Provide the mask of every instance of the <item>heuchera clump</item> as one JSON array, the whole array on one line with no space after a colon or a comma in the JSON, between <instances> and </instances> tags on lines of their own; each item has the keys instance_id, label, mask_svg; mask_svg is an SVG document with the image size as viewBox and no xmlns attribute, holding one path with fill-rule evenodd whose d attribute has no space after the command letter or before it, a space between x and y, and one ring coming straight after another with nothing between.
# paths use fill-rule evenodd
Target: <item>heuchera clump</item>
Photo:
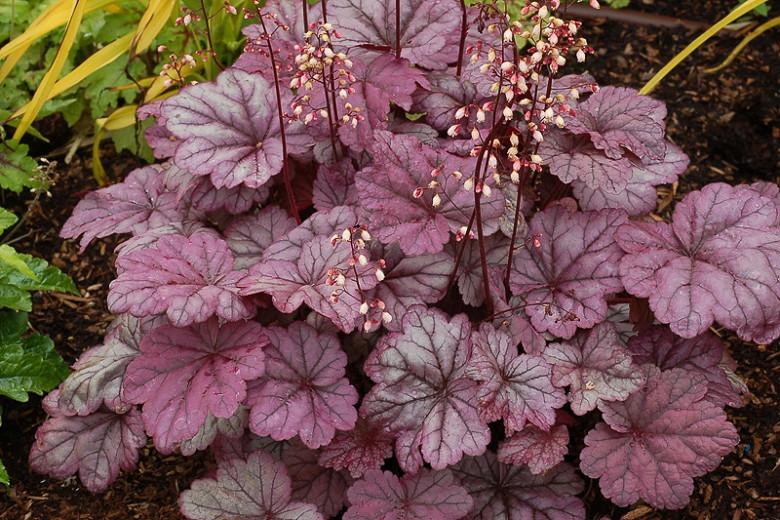
<instances>
[{"instance_id":1,"label":"heuchera clump","mask_svg":"<svg viewBox=\"0 0 780 520\"><path fill-rule=\"evenodd\" d=\"M82 354L69 378L44 402L51 417L40 427L30 457L34 470L59 478L78 472L86 488L98 493L135 464L148 436L162 453L212 450L219 469L181 494L181 510L189 519L422 519L585 519L583 474L598 480L602 493L620 507L641 500L657 508L682 508L693 492L693 479L715 468L740 440L722 407L740 405L744 391L723 342L707 330L716 323L748 341L768 342L780 337L780 191L777 186L712 184L684 196L668 223L648 216L657 205L656 186L676 181L689 164L684 152L665 138L665 105L628 88L598 87L591 76L562 74L566 65L591 53L576 21L565 20L557 0L526 2L521 21L510 20L498 3L484 2L468 8L457 0L334 0L320 4L272 0L243 14L252 19L245 54L214 82L183 86L177 95L142 109L156 120L146 136L162 163L132 171L122 183L87 194L61 232L65 238L81 238L81 245L114 233L133 235L120 246L107 304L118 316L102 344ZM578 453L569 440L569 429L594 424L580 416L599 415Z\"/></svg>"}]
</instances>

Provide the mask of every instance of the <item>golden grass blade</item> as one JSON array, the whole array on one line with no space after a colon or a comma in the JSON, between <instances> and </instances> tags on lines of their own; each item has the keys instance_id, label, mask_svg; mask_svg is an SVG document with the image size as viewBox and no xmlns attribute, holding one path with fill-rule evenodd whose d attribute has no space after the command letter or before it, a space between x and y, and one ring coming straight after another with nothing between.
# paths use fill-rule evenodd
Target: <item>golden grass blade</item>
<instances>
[{"instance_id":1,"label":"golden grass blade","mask_svg":"<svg viewBox=\"0 0 780 520\"><path fill-rule=\"evenodd\" d=\"M2 83L12 70L13 68L24 55L29 48L34 42L34 40L18 48L8 55L0 70L0 83ZM53 4L41 13L29 26L33 27L39 24L54 12L59 9L63 9L67 0L61 0L61 1Z\"/></svg>"},{"instance_id":2,"label":"golden grass blade","mask_svg":"<svg viewBox=\"0 0 780 520\"><path fill-rule=\"evenodd\" d=\"M718 32L742 16L748 13L757 7L767 2L769 0L748 0L737 7L726 16L698 37L663 67L640 91L641 94L648 94L653 91L658 84L675 68L692 53Z\"/></svg>"},{"instance_id":3,"label":"golden grass blade","mask_svg":"<svg viewBox=\"0 0 780 520\"><path fill-rule=\"evenodd\" d=\"M130 54L131 58L147 49L152 43L155 37L160 33L167 23L178 0L150 0L146 10L138 24L135 36L130 46Z\"/></svg>"},{"instance_id":4,"label":"golden grass blade","mask_svg":"<svg viewBox=\"0 0 780 520\"><path fill-rule=\"evenodd\" d=\"M96 121L96 129L92 149L92 163L93 175L99 185L104 186L108 185L109 181L105 170L100 159L100 145L104 134L106 130L116 130L135 124L135 113L138 107L137 105L128 105L117 109L105 118L101 118Z\"/></svg>"},{"instance_id":5,"label":"golden grass blade","mask_svg":"<svg viewBox=\"0 0 780 520\"><path fill-rule=\"evenodd\" d=\"M66 27L65 34L52 64L44 76L33 97L14 134L13 139L20 140L24 135L44 105L67 59L69 53L75 41L85 10L87 0L74 0L71 14Z\"/></svg>"},{"instance_id":6,"label":"golden grass blade","mask_svg":"<svg viewBox=\"0 0 780 520\"><path fill-rule=\"evenodd\" d=\"M101 49L88 58L77 67L54 84L45 101L47 101L57 96L76 85L98 70L111 63L123 55L129 47L133 33L129 33ZM24 114L30 105L29 102L15 112L11 117L15 118Z\"/></svg>"},{"instance_id":7,"label":"golden grass blade","mask_svg":"<svg viewBox=\"0 0 780 520\"><path fill-rule=\"evenodd\" d=\"M743 50L748 45L755 39L774 27L780 26L780 17L776 17L767 21L752 31L739 43L725 60L718 66L702 70L705 73L710 74L718 72L730 65Z\"/></svg>"}]
</instances>

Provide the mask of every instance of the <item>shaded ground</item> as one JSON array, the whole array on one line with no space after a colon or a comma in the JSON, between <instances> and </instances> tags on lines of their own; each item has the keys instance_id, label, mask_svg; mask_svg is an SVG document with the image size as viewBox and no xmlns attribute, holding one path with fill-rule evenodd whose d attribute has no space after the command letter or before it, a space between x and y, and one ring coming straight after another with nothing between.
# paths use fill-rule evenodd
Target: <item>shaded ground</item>
<instances>
[{"instance_id":1,"label":"shaded ground","mask_svg":"<svg viewBox=\"0 0 780 520\"><path fill-rule=\"evenodd\" d=\"M668 133L692 158L691 168L678 187L677 196L714 180L734 183L758 180L780 181L780 46L777 30L755 41L730 68L715 76L702 75L699 68L718 64L738 42L735 36L721 36L685 63L653 93L668 103ZM648 508L616 509L599 496L597 484L591 483L587 493L590 518L627 519L780 520L780 408L777 384L780 380L780 344L760 346L745 344L728 334L723 336L739 364L738 372L753 393L747 406L729 414L740 432L741 443L718 470L698 480L691 505L683 511L656 513ZM94 496L82 489L77 479L53 481L28 473L26 459L36 428L45 417L36 398L27 404L6 403L0 437L0 451L14 481L10 489L0 492L0 520L79 520L177 519L177 494L204 470L206 456L161 458L153 449L144 450L138 471L121 477L104 495ZM104 306L107 287L113 276L113 242L104 240L80 255L76 244L58 239L57 232L82 193L94 187L88 163L77 157L70 166L57 168L61 177L52 191L52 198L32 208L27 227L29 234L16 244L20 249L47 258L74 276L83 296L38 295L31 321L36 330L51 336L69 363L82 351L98 342L110 318ZM693 37L684 30L670 30L605 23L589 23L585 33L600 54L587 65L600 83L639 87ZM724 15L735 2L731 0L700 2L633 0L634 8L711 22ZM137 164L131 156L119 156L110 161L116 179ZM775 0L772 12L780 14L780 4Z\"/></svg>"}]
</instances>

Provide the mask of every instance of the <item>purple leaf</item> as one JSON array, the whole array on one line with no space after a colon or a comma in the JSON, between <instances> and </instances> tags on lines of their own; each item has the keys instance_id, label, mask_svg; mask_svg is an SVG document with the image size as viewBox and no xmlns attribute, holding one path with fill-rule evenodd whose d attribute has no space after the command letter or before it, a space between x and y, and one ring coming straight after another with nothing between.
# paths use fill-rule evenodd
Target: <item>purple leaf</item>
<instances>
[{"instance_id":1,"label":"purple leaf","mask_svg":"<svg viewBox=\"0 0 780 520\"><path fill-rule=\"evenodd\" d=\"M359 171L355 177L360 203L368 218L370 231L385 244L398 241L403 251L410 256L441 252L451 233L456 232L468 223L474 207L474 193L464 189L463 184L474 172L477 159L460 157L424 145L413 136L391 134L387 132L375 132L376 141L372 149L374 164ZM493 190L491 196L483 195L481 202L485 234L489 235L498 230L497 219L504 211L504 199L499 190ZM436 172L439 188L425 189L433 179L432 172ZM438 192L441 202L436 208L433 201ZM419 188L424 192L418 197L414 197ZM459 179L454 172L463 173Z\"/></svg>"},{"instance_id":2,"label":"purple leaf","mask_svg":"<svg viewBox=\"0 0 780 520\"><path fill-rule=\"evenodd\" d=\"M632 177L632 165L630 160L624 157L614 158L607 157L602 151L597 149L585 136L579 136L563 131L553 131L548 134L539 149L539 153L544 163L549 166L551 173L567 184L573 183L614 197L628 189L629 181Z\"/></svg>"},{"instance_id":3,"label":"purple leaf","mask_svg":"<svg viewBox=\"0 0 780 520\"><path fill-rule=\"evenodd\" d=\"M552 368L541 356L518 355L516 346L509 334L495 329L491 324L483 324L478 331L472 334L473 350L467 372L472 379L481 382L477 396L481 415L488 423L502 418L508 435L515 431L521 431L528 421L546 431L555 423L555 409L563 406L567 402L563 391L553 386L552 375Z\"/></svg>"},{"instance_id":4,"label":"purple leaf","mask_svg":"<svg viewBox=\"0 0 780 520\"><path fill-rule=\"evenodd\" d=\"M466 242L458 272L458 287L464 303L471 306L478 307L484 303L484 295L482 273L482 266L479 241L475 238ZM489 267L498 267L504 270L508 261L510 242L503 234L496 234L485 238L484 246L486 253L486 259ZM460 242L453 242L451 246L454 254L465 245Z\"/></svg>"},{"instance_id":5,"label":"purple leaf","mask_svg":"<svg viewBox=\"0 0 780 520\"><path fill-rule=\"evenodd\" d=\"M376 384L364 399L361 409L361 416L386 423L389 429L400 434L396 444L396 450L401 467L407 471L415 472L425 459L435 469L441 469L460 460L464 454L477 455L484 451L490 437L489 429L479 416L476 405L477 384L466 377L466 366L471 350L470 325L465 314L450 319L440 310L414 307L402 319L402 332L390 334L382 338L365 363L364 371Z\"/></svg>"},{"instance_id":6,"label":"purple leaf","mask_svg":"<svg viewBox=\"0 0 780 520\"><path fill-rule=\"evenodd\" d=\"M485 94L479 91L476 85L466 78L460 80L449 70L448 72L434 72L427 75L429 85L423 89L418 89L414 96L414 112L425 112L425 121L439 131L445 131L456 122L456 112L463 107L477 104L481 105L486 99ZM476 123L476 110L471 110L468 121L471 127Z\"/></svg>"},{"instance_id":7,"label":"purple leaf","mask_svg":"<svg viewBox=\"0 0 780 520\"><path fill-rule=\"evenodd\" d=\"M111 283L108 298L109 311L116 313L127 312L135 316L149 316L165 312L173 325L182 326L205 321L215 314L229 322L250 317L253 311L239 295L239 290L236 284L243 274L232 270L233 259L226 243L210 233L198 232L189 237L173 234L160 237L153 247L132 251L117 258L118 277Z\"/></svg>"},{"instance_id":8,"label":"purple leaf","mask_svg":"<svg viewBox=\"0 0 780 520\"><path fill-rule=\"evenodd\" d=\"M624 156L626 149L642 159L663 157L665 146L665 126L664 119L667 113L664 103L649 97L641 95L635 89L605 86L576 107L576 116L566 118L566 130L576 134L589 136L594 146L605 153L610 159L618 159Z\"/></svg>"},{"instance_id":9,"label":"purple leaf","mask_svg":"<svg viewBox=\"0 0 780 520\"><path fill-rule=\"evenodd\" d=\"M509 519L514 520L585 520L585 509L583 503L576 495L584 490L584 484L569 465L563 463L541 475L535 476L525 468L500 464L492 452L486 452L482 457L466 458L453 468L453 472L474 499L474 506L469 518L475 520Z\"/></svg>"},{"instance_id":10,"label":"purple leaf","mask_svg":"<svg viewBox=\"0 0 780 520\"><path fill-rule=\"evenodd\" d=\"M83 353L72 367L73 371L60 387L57 402L58 409L67 415L87 415L96 411L104 403L110 409L120 413L128 411L132 406L121 398L121 388L127 366L139 353L141 338L155 327L166 323L165 318L136 318L129 315L122 315L113 322L103 344L92 348Z\"/></svg>"},{"instance_id":11,"label":"purple leaf","mask_svg":"<svg viewBox=\"0 0 780 520\"><path fill-rule=\"evenodd\" d=\"M348 470L353 477L358 478L370 470L376 470L380 468L386 459L392 456L393 437L384 429L384 425L359 418L354 430L337 432L332 442L328 445L321 448L318 463L323 466L339 470Z\"/></svg>"},{"instance_id":12,"label":"purple leaf","mask_svg":"<svg viewBox=\"0 0 780 520\"><path fill-rule=\"evenodd\" d=\"M181 141L177 148L174 160L177 166L196 175L210 175L214 186L231 188L243 184L251 188L261 187L273 176L281 171L283 162L281 134L276 106L275 92L270 83L260 75L247 73L237 69L228 69L219 75L215 83L204 83L189 87L162 103L162 114L166 121L166 128ZM288 126L286 131L290 153L298 153L306 150L306 139L293 127ZM283 99L283 106L288 106L292 97Z\"/></svg>"},{"instance_id":13,"label":"purple leaf","mask_svg":"<svg viewBox=\"0 0 780 520\"><path fill-rule=\"evenodd\" d=\"M671 224L662 223L634 222L621 226L616 235L619 244L628 253L620 262L620 273L627 292L647 299L658 321L669 325L675 334L691 339L702 333L715 321L733 330L745 341L770 342L780 336L780 206L753 190L716 183L689 194L677 205Z\"/></svg>"},{"instance_id":14,"label":"purple leaf","mask_svg":"<svg viewBox=\"0 0 780 520\"><path fill-rule=\"evenodd\" d=\"M264 370L264 347L269 343L259 323L249 321L224 324L220 326L217 317L206 322L183 328L166 325L155 329L142 340L140 353L128 366L123 385L123 398L137 404L143 404L143 417L146 428L161 450L171 450L176 443L193 438L204 424L209 413L218 418L231 418L247 395L247 382L262 375Z\"/></svg>"},{"instance_id":15,"label":"purple leaf","mask_svg":"<svg viewBox=\"0 0 780 520\"><path fill-rule=\"evenodd\" d=\"M276 206L269 206L255 214L242 216L231 220L224 230L225 239L233 254L235 269L245 269L251 267L259 262L264 251L272 244L280 239L296 227L295 220L288 215L285 211Z\"/></svg>"},{"instance_id":16,"label":"purple leaf","mask_svg":"<svg viewBox=\"0 0 780 520\"><path fill-rule=\"evenodd\" d=\"M169 190L165 181L166 166L152 165L131 171L123 182L89 193L78 203L71 216L65 223L60 233L63 238L76 238L81 236L80 246L82 252L92 240L115 234L131 233L136 235L153 228L171 223L180 222L185 219L186 211L183 204L178 201L175 192Z\"/></svg>"},{"instance_id":17,"label":"purple leaf","mask_svg":"<svg viewBox=\"0 0 780 520\"><path fill-rule=\"evenodd\" d=\"M588 331L582 331L569 342L548 344L543 355L553 367L553 383L560 387L569 386L569 399L573 413L583 415L597 407L601 408L606 401L623 401L633 392L642 386L644 379L642 373L637 366L632 363L632 356L618 336L615 328L610 322L605 322Z\"/></svg>"},{"instance_id":18,"label":"purple leaf","mask_svg":"<svg viewBox=\"0 0 780 520\"><path fill-rule=\"evenodd\" d=\"M454 266L454 259L445 252L428 255L409 257L404 257L397 244L385 248L383 258L385 262L385 280L375 288L375 297L383 301L393 320L385 326L394 333L400 331L403 317L413 305L427 303L435 303L444 296L450 275Z\"/></svg>"},{"instance_id":19,"label":"purple leaf","mask_svg":"<svg viewBox=\"0 0 780 520\"><path fill-rule=\"evenodd\" d=\"M656 185L675 182L687 168L690 161L681 149L671 143L667 143L665 154L663 160L648 160L643 164L632 163L632 174L625 189L616 194L603 188L591 189L585 182L575 180L572 184L574 195L578 200L582 208L586 210L596 210L610 208L623 208L632 216L639 216L655 211L657 203Z\"/></svg>"},{"instance_id":20,"label":"purple leaf","mask_svg":"<svg viewBox=\"0 0 780 520\"><path fill-rule=\"evenodd\" d=\"M723 410L705 399L707 384L703 377L678 369L661 372L656 368L648 366L648 379L643 391L633 393L624 403L606 403L602 409L604 422L598 424L585 438L586 446L581 453L581 469L588 476L598 479L602 493L619 506L628 506L640 499L657 508L678 509L686 505L693 490L693 478L716 468L723 457L732 450L740 440L736 430L727 420Z\"/></svg>"},{"instance_id":21,"label":"purple leaf","mask_svg":"<svg viewBox=\"0 0 780 520\"><path fill-rule=\"evenodd\" d=\"M303 246L317 237L331 237L335 234L341 235L345 229L353 227L358 223L358 219L353 208L345 206L339 206L327 211L320 211L316 212L297 227L289 232L286 237L276 240L264 253L265 259L295 261L301 257Z\"/></svg>"},{"instance_id":22,"label":"purple leaf","mask_svg":"<svg viewBox=\"0 0 780 520\"><path fill-rule=\"evenodd\" d=\"M155 247L160 238L167 235L181 235L188 238L197 233L206 233L210 234L216 238L221 239L220 234L215 230L206 226L198 221L189 221L182 223L175 223L154 228L132 237L121 243L115 249L115 253L120 257L134 251Z\"/></svg>"},{"instance_id":23,"label":"purple leaf","mask_svg":"<svg viewBox=\"0 0 780 520\"><path fill-rule=\"evenodd\" d=\"M355 206L359 201L354 183L355 169L350 159L344 159L332 165L321 165L318 169L313 188L313 204L318 211L327 211L339 206Z\"/></svg>"},{"instance_id":24,"label":"purple leaf","mask_svg":"<svg viewBox=\"0 0 780 520\"><path fill-rule=\"evenodd\" d=\"M102 409L85 416L65 416L55 408L48 408L49 417L37 430L29 458L32 470L61 480L78 472L81 481L88 490L94 493L103 492L116 479L122 470L127 471L134 469L138 461L138 450L146 444L146 436L140 414L135 408L124 414L118 414L106 409Z\"/></svg>"},{"instance_id":25,"label":"purple leaf","mask_svg":"<svg viewBox=\"0 0 780 520\"><path fill-rule=\"evenodd\" d=\"M215 479L200 479L193 482L190 488L182 493L179 500L181 510L185 517L192 520L213 520L230 518L236 520L325 520L316 507L308 503L291 501L291 481L283 464L277 461L270 455L261 451L250 454L247 460L231 459L220 465Z\"/></svg>"},{"instance_id":26,"label":"purple leaf","mask_svg":"<svg viewBox=\"0 0 780 520\"><path fill-rule=\"evenodd\" d=\"M401 0L400 31L401 56L416 65L431 69L443 69L457 59L460 22L460 5L453 0ZM338 43L354 49L363 46L383 47L394 52L396 48L396 0L332 0L328 4L329 19L344 37Z\"/></svg>"},{"instance_id":27,"label":"purple leaf","mask_svg":"<svg viewBox=\"0 0 780 520\"><path fill-rule=\"evenodd\" d=\"M680 368L691 374L699 374L705 378L708 384L706 399L719 406L727 405L737 407L743 405L739 387L732 385L728 374L720 364L727 354L722 341L716 336L708 331L693 339L686 339L676 336L665 326L654 326L631 339L629 346L636 364L653 363L663 371L675 368Z\"/></svg>"},{"instance_id":28,"label":"purple leaf","mask_svg":"<svg viewBox=\"0 0 780 520\"><path fill-rule=\"evenodd\" d=\"M464 488L460 486L449 471L439 471L423 470L415 475L408 475L400 479L388 471L369 470L362 479L353 484L348 491L348 498L351 505L344 516L344 520L456 520L465 518L472 506L473 501Z\"/></svg>"},{"instance_id":29,"label":"purple leaf","mask_svg":"<svg viewBox=\"0 0 780 520\"><path fill-rule=\"evenodd\" d=\"M266 331L272 344L265 350L266 360L266 374L252 385L247 402L251 409L250 418L250 429L258 435L269 435L276 440L286 440L298 435L309 448L317 448L329 443L337 430L349 430L355 427L357 412L354 407L358 399L357 391L352 387L344 376L347 359L336 336L328 333L319 334L310 326L302 322L295 322L287 329L272 327Z\"/></svg>"},{"instance_id":30,"label":"purple leaf","mask_svg":"<svg viewBox=\"0 0 780 520\"><path fill-rule=\"evenodd\" d=\"M539 247L532 243L516 252L511 278L512 294L523 298L528 305L526 309L535 328L541 332L547 331L559 337L568 338L573 336L577 328L589 328L605 319L607 312L606 296L623 290L618 274L618 260L624 255L614 240L615 229L627 220L625 213L619 210L604 210L597 212L571 212L559 205L538 213L530 224L529 235L538 239Z\"/></svg>"},{"instance_id":31,"label":"purple leaf","mask_svg":"<svg viewBox=\"0 0 780 520\"><path fill-rule=\"evenodd\" d=\"M497 456L499 461L505 464L520 465L527 465L530 472L535 475L543 474L563 461L568 450L569 436L567 427L562 424L553 426L548 432L529 424L521 431L517 432L511 437L501 442L498 449Z\"/></svg>"},{"instance_id":32,"label":"purple leaf","mask_svg":"<svg viewBox=\"0 0 780 520\"><path fill-rule=\"evenodd\" d=\"M245 430L248 419L248 410L243 406L239 406L234 414L227 418L217 418L210 411L203 425L192 438L182 441L179 446L180 452L185 456L190 456L194 454L198 451L202 451L208 448L214 442L218 435L228 438L236 438L241 437Z\"/></svg>"}]
</instances>

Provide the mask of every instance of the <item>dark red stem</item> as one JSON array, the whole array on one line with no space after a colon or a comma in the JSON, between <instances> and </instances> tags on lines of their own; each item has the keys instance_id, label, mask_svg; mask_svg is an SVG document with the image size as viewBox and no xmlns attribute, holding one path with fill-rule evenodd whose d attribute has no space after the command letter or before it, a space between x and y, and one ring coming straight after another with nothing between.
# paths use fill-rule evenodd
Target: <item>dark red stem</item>
<instances>
[{"instance_id":1,"label":"dark red stem","mask_svg":"<svg viewBox=\"0 0 780 520\"><path fill-rule=\"evenodd\" d=\"M468 16L466 2L465 0L461 0L461 8L462 14L460 38L459 47L459 51L456 74L457 78L460 78L462 73L463 62L465 51L465 46L468 28Z\"/></svg>"},{"instance_id":2,"label":"dark red stem","mask_svg":"<svg viewBox=\"0 0 780 520\"><path fill-rule=\"evenodd\" d=\"M308 0L302 0L302 10L304 25L304 31L308 31L309 30L308 9Z\"/></svg>"},{"instance_id":3,"label":"dark red stem","mask_svg":"<svg viewBox=\"0 0 780 520\"><path fill-rule=\"evenodd\" d=\"M401 30L400 26L401 20L401 4L400 0L396 0L395 20L396 24L395 31L396 29L396 58L400 59L401 55Z\"/></svg>"},{"instance_id":4,"label":"dark red stem","mask_svg":"<svg viewBox=\"0 0 780 520\"><path fill-rule=\"evenodd\" d=\"M290 208L290 212L298 224L302 223L293 191L289 171L289 161L287 147L287 141L280 86L276 61L271 41L264 19L263 14L259 12L259 18L263 31L271 62L274 79L274 83L277 105L283 156L283 180Z\"/></svg>"},{"instance_id":5,"label":"dark red stem","mask_svg":"<svg viewBox=\"0 0 780 520\"><path fill-rule=\"evenodd\" d=\"M322 12L323 22L326 23L328 22L327 15L327 0L322 0L321 2L322 8Z\"/></svg>"}]
</instances>

